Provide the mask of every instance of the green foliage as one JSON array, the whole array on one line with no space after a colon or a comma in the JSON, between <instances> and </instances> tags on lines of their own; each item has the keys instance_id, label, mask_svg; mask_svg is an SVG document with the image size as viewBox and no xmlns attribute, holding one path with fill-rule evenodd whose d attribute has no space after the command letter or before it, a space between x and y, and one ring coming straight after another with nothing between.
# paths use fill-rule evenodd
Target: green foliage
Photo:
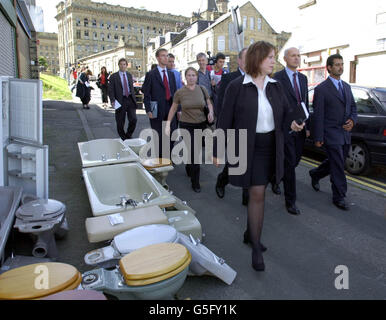
<instances>
[{"instance_id":1,"label":"green foliage","mask_svg":"<svg viewBox=\"0 0 386 320\"><path fill-rule=\"evenodd\" d=\"M42 79L43 85L43 99L56 100L72 100L72 95L68 87L67 82L66 80L56 76L41 73L40 76L41 81Z\"/></svg>"}]
</instances>

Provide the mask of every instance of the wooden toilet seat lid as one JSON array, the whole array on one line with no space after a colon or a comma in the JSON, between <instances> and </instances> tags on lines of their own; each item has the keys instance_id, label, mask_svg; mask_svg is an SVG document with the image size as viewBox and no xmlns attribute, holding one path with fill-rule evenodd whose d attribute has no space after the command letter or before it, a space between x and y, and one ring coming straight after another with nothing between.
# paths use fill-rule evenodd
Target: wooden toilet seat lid
<instances>
[{"instance_id":1,"label":"wooden toilet seat lid","mask_svg":"<svg viewBox=\"0 0 386 320\"><path fill-rule=\"evenodd\" d=\"M120 261L120 269L123 275L126 280L143 280L168 274L182 266L189 259L190 255L189 251L182 245L177 243L160 243L148 246L147 246L126 255Z\"/></svg>"},{"instance_id":2,"label":"wooden toilet seat lid","mask_svg":"<svg viewBox=\"0 0 386 320\"><path fill-rule=\"evenodd\" d=\"M171 271L171 272L158 276L146 279L140 280L129 280L125 278L125 281L128 286L142 286L149 285L155 283L157 283L170 278L180 273L186 268L188 267L191 261L191 254L189 253L187 258L185 262L179 267L176 269Z\"/></svg>"},{"instance_id":3,"label":"wooden toilet seat lid","mask_svg":"<svg viewBox=\"0 0 386 320\"><path fill-rule=\"evenodd\" d=\"M168 166L171 166L172 164L171 160L163 158L154 158L150 159L147 159L142 161L142 164L144 168L148 170L151 169Z\"/></svg>"},{"instance_id":4,"label":"wooden toilet seat lid","mask_svg":"<svg viewBox=\"0 0 386 320\"><path fill-rule=\"evenodd\" d=\"M50 262L51 263L39 263L25 266L8 271L0 275L0 299L14 300L27 299L35 299L52 294L78 286L81 279L81 275L75 267L67 264ZM47 271L48 277L48 288L38 288L43 283L39 281L43 276L46 270Z\"/></svg>"}]
</instances>

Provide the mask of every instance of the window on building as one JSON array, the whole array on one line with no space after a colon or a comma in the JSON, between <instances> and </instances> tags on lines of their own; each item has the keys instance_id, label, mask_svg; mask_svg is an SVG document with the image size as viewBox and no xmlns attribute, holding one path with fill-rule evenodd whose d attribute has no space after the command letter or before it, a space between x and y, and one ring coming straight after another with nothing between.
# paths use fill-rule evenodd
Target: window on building
<instances>
[{"instance_id":1,"label":"window on building","mask_svg":"<svg viewBox=\"0 0 386 320\"><path fill-rule=\"evenodd\" d=\"M379 24L385 24L386 22L386 12L382 12L384 13L380 13L376 15L376 23Z\"/></svg>"},{"instance_id":2,"label":"window on building","mask_svg":"<svg viewBox=\"0 0 386 320\"><path fill-rule=\"evenodd\" d=\"M254 26L255 18L254 17L250 17L250 30L254 30Z\"/></svg>"},{"instance_id":3,"label":"window on building","mask_svg":"<svg viewBox=\"0 0 386 320\"><path fill-rule=\"evenodd\" d=\"M386 38L382 38L384 39L378 39L376 43L378 49L381 50L385 50L386 48Z\"/></svg>"},{"instance_id":4,"label":"window on building","mask_svg":"<svg viewBox=\"0 0 386 320\"><path fill-rule=\"evenodd\" d=\"M111 23L109 20L106 24L107 29L110 30L111 28Z\"/></svg>"},{"instance_id":5,"label":"window on building","mask_svg":"<svg viewBox=\"0 0 386 320\"><path fill-rule=\"evenodd\" d=\"M250 44L252 44L256 41L254 39L250 39Z\"/></svg>"},{"instance_id":6,"label":"window on building","mask_svg":"<svg viewBox=\"0 0 386 320\"><path fill-rule=\"evenodd\" d=\"M103 51L105 50L105 46L103 44L101 47L102 52Z\"/></svg>"},{"instance_id":7,"label":"window on building","mask_svg":"<svg viewBox=\"0 0 386 320\"><path fill-rule=\"evenodd\" d=\"M225 36L218 36L218 43L217 47L218 51L225 51Z\"/></svg>"},{"instance_id":8,"label":"window on building","mask_svg":"<svg viewBox=\"0 0 386 320\"><path fill-rule=\"evenodd\" d=\"M98 40L98 36L97 32L93 32L93 40Z\"/></svg>"},{"instance_id":9,"label":"window on building","mask_svg":"<svg viewBox=\"0 0 386 320\"><path fill-rule=\"evenodd\" d=\"M247 18L245 15L243 18L243 30L246 30L247 28Z\"/></svg>"},{"instance_id":10,"label":"window on building","mask_svg":"<svg viewBox=\"0 0 386 320\"><path fill-rule=\"evenodd\" d=\"M81 22L79 18L76 18L76 26L81 26Z\"/></svg>"},{"instance_id":11,"label":"window on building","mask_svg":"<svg viewBox=\"0 0 386 320\"><path fill-rule=\"evenodd\" d=\"M104 33L102 33L100 34L101 38L101 41L104 41L105 40L105 36Z\"/></svg>"},{"instance_id":12,"label":"window on building","mask_svg":"<svg viewBox=\"0 0 386 320\"><path fill-rule=\"evenodd\" d=\"M118 36L116 33L114 36L114 41L117 42L118 42L119 37Z\"/></svg>"},{"instance_id":13,"label":"window on building","mask_svg":"<svg viewBox=\"0 0 386 320\"><path fill-rule=\"evenodd\" d=\"M128 24L128 30L130 33L131 29L131 24Z\"/></svg>"},{"instance_id":14,"label":"window on building","mask_svg":"<svg viewBox=\"0 0 386 320\"><path fill-rule=\"evenodd\" d=\"M104 28L104 24L103 20L101 21L100 22L100 28L104 29L102 28Z\"/></svg>"},{"instance_id":15,"label":"window on building","mask_svg":"<svg viewBox=\"0 0 386 320\"><path fill-rule=\"evenodd\" d=\"M94 45L94 52L97 53L98 51L98 46L96 45Z\"/></svg>"},{"instance_id":16,"label":"window on building","mask_svg":"<svg viewBox=\"0 0 386 320\"><path fill-rule=\"evenodd\" d=\"M111 34L108 34L107 36L107 40L110 41L111 39Z\"/></svg>"},{"instance_id":17,"label":"window on building","mask_svg":"<svg viewBox=\"0 0 386 320\"><path fill-rule=\"evenodd\" d=\"M125 25L123 24L121 24L121 30L125 30Z\"/></svg>"},{"instance_id":18,"label":"window on building","mask_svg":"<svg viewBox=\"0 0 386 320\"><path fill-rule=\"evenodd\" d=\"M259 18L257 20L257 28L259 31L262 30L262 20L263 19Z\"/></svg>"},{"instance_id":19,"label":"window on building","mask_svg":"<svg viewBox=\"0 0 386 320\"><path fill-rule=\"evenodd\" d=\"M79 51L83 50L82 49L81 45L77 45L77 50Z\"/></svg>"},{"instance_id":20,"label":"window on building","mask_svg":"<svg viewBox=\"0 0 386 320\"><path fill-rule=\"evenodd\" d=\"M90 31L86 30L84 32L84 37L85 39L89 39L89 32Z\"/></svg>"},{"instance_id":21,"label":"window on building","mask_svg":"<svg viewBox=\"0 0 386 320\"><path fill-rule=\"evenodd\" d=\"M93 27L97 27L97 23L96 19L93 19L92 21L92 25Z\"/></svg>"},{"instance_id":22,"label":"window on building","mask_svg":"<svg viewBox=\"0 0 386 320\"><path fill-rule=\"evenodd\" d=\"M150 27L148 25L147 27L147 31L149 32L150 31Z\"/></svg>"},{"instance_id":23,"label":"window on building","mask_svg":"<svg viewBox=\"0 0 386 320\"><path fill-rule=\"evenodd\" d=\"M159 30L159 34L162 34L162 30L163 31L161 27Z\"/></svg>"},{"instance_id":24,"label":"window on building","mask_svg":"<svg viewBox=\"0 0 386 320\"><path fill-rule=\"evenodd\" d=\"M84 27L88 27L88 18L84 18Z\"/></svg>"},{"instance_id":25,"label":"window on building","mask_svg":"<svg viewBox=\"0 0 386 320\"><path fill-rule=\"evenodd\" d=\"M117 31L119 27L118 28L118 23L115 23L114 26L115 31Z\"/></svg>"},{"instance_id":26,"label":"window on building","mask_svg":"<svg viewBox=\"0 0 386 320\"><path fill-rule=\"evenodd\" d=\"M88 53L90 50L90 45L86 45L85 48L85 49Z\"/></svg>"},{"instance_id":27,"label":"window on building","mask_svg":"<svg viewBox=\"0 0 386 320\"><path fill-rule=\"evenodd\" d=\"M153 33L156 33L156 27L153 27Z\"/></svg>"},{"instance_id":28,"label":"window on building","mask_svg":"<svg viewBox=\"0 0 386 320\"><path fill-rule=\"evenodd\" d=\"M121 36L122 40L125 41L125 36Z\"/></svg>"}]
</instances>

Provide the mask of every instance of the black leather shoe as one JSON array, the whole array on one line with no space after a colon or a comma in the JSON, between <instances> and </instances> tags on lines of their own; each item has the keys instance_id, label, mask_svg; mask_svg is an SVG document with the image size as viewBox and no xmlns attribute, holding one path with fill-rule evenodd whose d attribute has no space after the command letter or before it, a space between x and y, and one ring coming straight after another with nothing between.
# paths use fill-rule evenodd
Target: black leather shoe
<instances>
[{"instance_id":1,"label":"black leather shoe","mask_svg":"<svg viewBox=\"0 0 386 320\"><path fill-rule=\"evenodd\" d=\"M292 215L300 215L300 211L296 206L295 204L286 204L286 208L289 214L290 213Z\"/></svg>"},{"instance_id":2,"label":"black leather shoe","mask_svg":"<svg viewBox=\"0 0 386 320\"><path fill-rule=\"evenodd\" d=\"M275 183L272 183L272 192L277 195L280 195L281 194L281 190L279 185Z\"/></svg>"},{"instance_id":3,"label":"black leather shoe","mask_svg":"<svg viewBox=\"0 0 386 320\"><path fill-rule=\"evenodd\" d=\"M265 266L264 261L262 254L262 249L261 251L260 247L253 247L252 250L252 267L257 271L263 271L265 270Z\"/></svg>"},{"instance_id":4,"label":"black leather shoe","mask_svg":"<svg viewBox=\"0 0 386 320\"><path fill-rule=\"evenodd\" d=\"M341 200L337 201L333 201L334 205L338 208L342 210L348 211L349 209L349 205L344 201L346 200Z\"/></svg>"},{"instance_id":5,"label":"black leather shoe","mask_svg":"<svg viewBox=\"0 0 386 320\"><path fill-rule=\"evenodd\" d=\"M222 199L223 197L224 199L225 193L225 187L220 185L220 184L217 183L215 187L216 193L218 197Z\"/></svg>"},{"instance_id":6,"label":"black leather shoe","mask_svg":"<svg viewBox=\"0 0 386 320\"><path fill-rule=\"evenodd\" d=\"M320 189L319 180L314 177L311 171L309 171L309 174L311 178L311 182L312 186L315 191L319 191Z\"/></svg>"},{"instance_id":7,"label":"black leather shoe","mask_svg":"<svg viewBox=\"0 0 386 320\"><path fill-rule=\"evenodd\" d=\"M245 230L244 235L243 243L247 244L250 243L249 236L248 232L246 231ZM262 252L263 252L267 251L267 247L265 247L260 241L260 248Z\"/></svg>"},{"instance_id":8,"label":"black leather shoe","mask_svg":"<svg viewBox=\"0 0 386 320\"><path fill-rule=\"evenodd\" d=\"M201 189L199 185L197 186L193 186L192 184L192 188L194 192L199 193L201 192Z\"/></svg>"}]
</instances>

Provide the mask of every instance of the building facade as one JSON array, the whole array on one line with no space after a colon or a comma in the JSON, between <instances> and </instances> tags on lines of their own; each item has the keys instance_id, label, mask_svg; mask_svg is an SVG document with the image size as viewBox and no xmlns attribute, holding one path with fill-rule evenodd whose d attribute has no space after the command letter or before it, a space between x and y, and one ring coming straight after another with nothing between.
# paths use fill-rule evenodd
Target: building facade
<instances>
[{"instance_id":1,"label":"building facade","mask_svg":"<svg viewBox=\"0 0 386 320\"><path fill-rule=\"evenodd\" d=\"M121 38L125 42L134 42L144 46L148 39L158 35L162 35L170 31L177 31L190 23L188 17L160 13L145 10L92 2L91 0L67 0L60 2L57 6L58 36L59 62L61 75L65 76L65 64L74 65L82 58L107 50L111 50L117 47ZM141 55L142 65L146 62L145 49Z\"/></svg>"},{"instance_id":2,"label":"building facade","mask_svg":"<svg viewBox=\"0 0 386 320\"><path fill-rule=\"evenodd\" d=\"M214 21L200 19L195 21L185 30L173 38L157 38L151 40L147 49L148 55L147 70L156 62L155 57L155 51L161 47L166 49L176 56L175 63L178 70L183 71L190 66L197 67L196 56L199 52L205 52L210 51L214 57L219 51L225 54L228 68L232 71L237 70L237 56L239 51L234 31L234 25L231 12L226 7L228 1L217 1L217 5L221 4L221 8L222 12L218 12L220 15L218 19ZM240 14L243 26L243 32L241 36L241 47L247 47L252 43L261 40L267 41L273 44L279 51L290 37L289 33L283 32L279 34L274 30L250 1L240 7ZM208 18L213 12L203 12L200 16ZM274 70L280 69L282 67L278 62ZM207 6L212 9L214 7L209 5Z\"/></svg>"},{"instance_id":3,"label":"building facade","mask_svg":"<svg viewBox=\"0 0 386 320\"><path fill-rule=\"evenodd\" d=\"M386 72L386 2L382 0L356 1L355 3L349 0L341 0L337 1L331 0L318 1L312 0L298 0L298 16L293 19L297 24L293 31L292 35L280 55L281 60L285 48L294 47L299 48L302 58L301 70L309 77L309 84L317 84L324 80L328 74L325 68L327 57L337 52L343 56L345 64L345 71L342 77L347 82L373 86L386 86L385 76ZM333 23L328 22L330 16L335 19ZM332 13L331 8L334 8Z\"/></svg>"},{"instance_id":4,"label":"building facade","mask_svg":"<svg viewBox=\"0 0 386 320\"><path fill-rule=\"evenodd\" d=\"M37 32L37 53L38 57L43 57L46 59L48 66L46 71L50 72L54 75L58 75L59 71L58 43L58 33L53 33Z\"/></svg>"}]
</instances>

